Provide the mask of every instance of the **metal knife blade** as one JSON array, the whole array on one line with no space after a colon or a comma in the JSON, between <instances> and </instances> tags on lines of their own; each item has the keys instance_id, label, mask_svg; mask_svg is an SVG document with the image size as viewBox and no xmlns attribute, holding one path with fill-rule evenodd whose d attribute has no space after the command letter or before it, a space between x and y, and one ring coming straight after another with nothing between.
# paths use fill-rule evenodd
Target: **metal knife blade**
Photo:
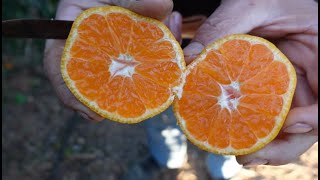
<instances>
[{"instance_id":1,"label":"metal knife blade","mask_svg":"<svg viewBox=\"0 0 320 180\"><path fill-rule=\"evenodd\" d=\"M56 20L24 19L15 19L11 20L8 20L2 21L2 36L4 37L21 38L30 38L51 39L67 39L69 33L72 26L73 21Z\"/></svg>"}]
</instances>

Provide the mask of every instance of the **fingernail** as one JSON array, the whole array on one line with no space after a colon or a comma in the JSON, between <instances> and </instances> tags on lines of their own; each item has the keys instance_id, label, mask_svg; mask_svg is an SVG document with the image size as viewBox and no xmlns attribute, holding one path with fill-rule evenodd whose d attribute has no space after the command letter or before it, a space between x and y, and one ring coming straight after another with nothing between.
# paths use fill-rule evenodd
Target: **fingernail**
<instances>
[{"instance_id":1,"label":"fingernail","mask_svg":"<svg viewBox=\"0 0 320 180\"><path fill-rule=\"evenodd\" d=\"M264 165L268 163L268 161L264 159L253 159L253 160L243 164L244 167L251 167L260 165Z\"/></svg>"},{"instance_id":2,"label":"fingernail","mask_svg":"<svg viewBox=\"0 0 320 180\"><path fill-rule=\"evenodd\" d=\"M287 133L305 133L309 132L313 129L310 125L302 123L297 123L295 124L290 126L284 129L283 131Z\"/></svg>"}]
</instances>

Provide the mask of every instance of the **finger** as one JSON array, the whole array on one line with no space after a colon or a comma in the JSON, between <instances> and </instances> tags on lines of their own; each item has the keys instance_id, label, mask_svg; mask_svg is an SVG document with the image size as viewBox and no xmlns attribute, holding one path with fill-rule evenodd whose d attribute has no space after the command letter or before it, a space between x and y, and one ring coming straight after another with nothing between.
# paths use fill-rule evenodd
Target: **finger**
<instances>
[{"instance_id":1,"label":"finger","mask_svg":"<svg viewBox=\"0 0 320 180\"><path fill-rule=\"evenodd\" d=\"M92 7L96 7L101 6L108 5L109 0L104 2L105 1L96 1L78 0L66 0L64 1L60 1L60 2L57 9L56 16L55 18L59 20L73 20L82 12L87 9Z\"/></svg>"},{"instance_id":2,"label":"finger","mask_svg":"<svg viewBox=\"0 0 320 180\"><path fill-rule=\"evenodd\" d=\"M237 157L238 162L242 164L249 165L257 165L257 163L267 163L270 165L279 165L286 164L296 159L312 145L318 140L318 103L310 106L304 107L297 107L291 110L289 113L284 126L283 132L279 134L277 138L261 150L249 155L241 156ZM304 134L297 134L299 133L306 133Z\"/></svg>"},{"instance_id":3,"label":"finger","mask_svg":"<svg viewBox=\"0 0 320 180\"><path fill-rule=\"evenodd\" d=\"M63 82L63 83L58 86L54 86L56 91L57 95L62 102L65 106L74 110L78 113L84 118L95 122L102 121L104 118L91 110L80 102L71 92Z\"/></svg>"},{"instance_id":4,"label":"finger","mask_svg":"<svg viewBox=\"0 0 320 180\"><path fill-rule=\"evenodd\" d=\"M297 73L297 83L295 92L292 103L292 107L291 108L306 106L308 106L314 104L316 100L316 98L313 94L309 84L305 76L303 76Z\"/></svg>"},{"instance_id":5,"label":"finger","mask_svg":"<svg viewBox=\"0 0 320 180\"><path fill-rule=\"evenodd\" d=\"M263 13L262 15L258 10L261 5L254 4L250 4L249 1L223 1L219 8L202 24L196 33L194 38L190 44L184 49L185 58L187 63L189 63L196 57L200 54L205 47L218 39L224 36L232 34L237 34L248 33L248 32L261 24L265 18ZM254 16L251 14L255 14Z\"/></svg>"},{"instance_id":6,"label":"finger","mask_svg":"<svg viewBox=\"0 0 320 180\"><path fill-rule=\"evenodd\" d=\"M282 37L287 35L302 34L314 34L314 33L318 34L318 15L314 15L318 13L318 6L317 2L313 0L307 1L293 0L288 1L277 1L275 5L272 9L274 13L269 12L271 18L266 22L266 26L259 27L252 32L252 34L265 37L266 38L273 38Z\"/></svg>"},{"instance_id":7,"label":"finger","mask_svg":"<svg viewBox=\"0 0 320 180\"><path fill-rule=\"evenodd\" d=\"M314 96L318 97L318 52L318 44L315 40L319 37L317 35L311 36L313 35L306 35L300 34L298 35L289 37L287 38L292 40L281 41L281 42L277 43L278 48L282 51L295 66L297 70L297 74L300 74L307 78L303 82L307 84L307 92L310 91ZM304 59L303 61L300 59Z\"/></svg>"},{"instance_id":8,"label":"finger","mask_svg":"<svg viewBox=\"0 0 320 180\"><path fill-rule=\"evenodd\" d=\"M65 84L60 71L60 60L65 41L61 40L48 40L46 44L45 50L44 65L44 69L46 73L54 88L57 95L64 105L79 112L82 112L82 116L87 119L95 121L100 121L104 118L92 111L77 100L67 87Z\"/></svg>"},{"instance_id":9,"label":"finger","mask_svg":"<svg viewBox=\"0 0 320 180\"><path fill-rule=\"evenodd\" d=\"M145 16L154 18L159 20L163 20L168 16L171 14L173 8L173 4L172 0L138 0L140 1L134 0L112 0L112 4L119 6L129 9L137 13Z\"/></svg>"},{"instance_id":10,"label":"finger","mask_svg":"<svg viewBox=\"0 0 320 180\"><path fill-rule=\"evenodd\" d=\"M318 104L314 104L309 106L303 107L297 107L292 109L289 113L283 127L283 132L290 133L308 133L314 135L318 135Z\"/></svg>"},{"instance_id":11,"label":"finger","mask_svg":"<svg viewBox=\"0 0 320 180\"><path fill-rule=\"evenodd\" d=\"M294 161L298 159L300 155L309 149L314 143L318 141L318 136L307 135L295 134L287 134L286 136L280 137L273 141L262 149L254 153L248 155L238 156L236 157L239 164L243 164L245 166L253 166L265 164L270 165L283 165Z\"/></svg>"},{"instance_id":12,"label":"finger","mask_svg":"<svg viewBox=\"0 0 320 180\"><path fill-rule=\"evenodd\" d=\"M98 1L76 0L70 0L68 1L62 1L59 3L56 15L56 19L67 20L73 20L83 11L89 8L93 7L109 5L113 5L123 7L133 11L139 14L150 17L160 20L164 20L168 16L171 14L173 8L173 4L172 0L138 0L140 1L134 0L104 0Z\"/></svg>"},{"instance_id":13,"label":"finger","mask_svg":"<svg viewBox=\"0 0 320 180\"><path fill-rule=\"evenodd\" d=\"M163 22L170 30L176 39L181 45L182 42L182 35L181 31L182 25L182 18L181 14L177 12L173 12L171 15L166 18Z\"/></svg>"}]
</instances>

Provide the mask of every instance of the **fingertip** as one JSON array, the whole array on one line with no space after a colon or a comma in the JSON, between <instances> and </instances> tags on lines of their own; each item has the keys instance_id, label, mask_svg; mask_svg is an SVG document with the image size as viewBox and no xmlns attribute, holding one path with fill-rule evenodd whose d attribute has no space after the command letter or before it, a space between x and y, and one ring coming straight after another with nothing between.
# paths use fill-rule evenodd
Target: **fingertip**
<instances>
[{"instance_id":1,"label":"fingertip","mask_svg":"<svg viewBox=\"0 0 320 180\"><path fill-rule=\"evenodd\" d=\"M240 155L242 156L236 156L236 160L239 164L243 165L251 160L251 159L247 157L249 156L244 155Z\"/></svg>"},{"instance_id":2,"label":"fingertip","mask_svg":"<svg viewBox=\"0 0 320 180\"><path fill-rule=\"evenodd\" d=\"M88 115L88 114L81 111L77 111L80 115L81 116L85 119L93 122L99 122L103 120L104 119L103 117L99 115L94 113L90 113L90 115Z\"/></svg>"},{"instance_id":3,"label":"fingertip","mask_svg":"<svg viewBox=\"0 0 320 180\"><path fill-rule=\"evenodd\" d=\"M94 117L92 117L93 120L97 122L99 122L105 119L105 118L97 114L94 114Z\"/></svg>"},{"instance_id":4,"label":"fingertip","mask_svg":"<svg viewBox=\"0 0 320 180\"><path fill-rule=\"evenodd\" d=\"M87 114L80 111L77 111L78 114L83 118L87 120L91 120Z\"/></svg>"},{"instance_id":5,"label":"fingertip","mask_svg":"<svg viewBox=\"0 0 320 180\"><path fill-rule=\"evenodd\" d=\"M268 160L262 159L255 159L251 160L242 164L244 165L242 166L247 167L252 167L260 165L266 165L268 164Z\"/></svg>"},{"instance_id":6,"label":"fingertip","mask_svg":"<svg viewBox=\"0 0 320 180\"><path fill-rule=\"evenodd\" d=\"M185 61L188 66L193 60L195 60L197 58L198 54L194 55L185 55Z\"/></svg>"},{"instance_id":7,"label":"fingertip","mask_svg":"<svg viewBox=\"0 0 320 180\"><path fill-rule=\"evenodd\" d=\"M259 150L259 151L251 153L251 154L236 156L236 158L237 162L245 167L251 167L261 165L265 165L269 163L269 160L267 158L268 156L261 155L264 153L264 150Z\"/></svg>"},{"instance_id":8,"label":"fingertip","mask_svg":"<svg viewBox=\"0 0 320 180\"><path fill-rule=\"evenodd\" d=\"M163 20L168 16L169 16L172 11L173 7L173 1L171 0L149 0L129 1L125 1L113 0L113 2L115 5L123 7L131 10L137 13L145 16L154 18L159 20Z\"/></svg>"},{"instance_id":9,"label":"fingertip","mask_svg":"<svg viewBox=\"0 0 320 180\"><path fill-rule=\"evenodd\" d=\"M188 64L192 62L198 55L199 57L199 55L203 50L205 48L204 45L198 42L191 42L190 44L183 49L184 54L186 63Z\"/></svg>"},{"instance_id":10,"label":"fingertip","mask_svg":"<svg viewBox=\"0 0 320 180\"><path fill-rule=\"evenodd\" d=\"M284 132L293 133L304 133L309 132L312 130L317 130L318 128L318 104L308 106L304 107L296 107L290 110L290 111L287 116L283 129Z\"/></svg>"}]
</instances>

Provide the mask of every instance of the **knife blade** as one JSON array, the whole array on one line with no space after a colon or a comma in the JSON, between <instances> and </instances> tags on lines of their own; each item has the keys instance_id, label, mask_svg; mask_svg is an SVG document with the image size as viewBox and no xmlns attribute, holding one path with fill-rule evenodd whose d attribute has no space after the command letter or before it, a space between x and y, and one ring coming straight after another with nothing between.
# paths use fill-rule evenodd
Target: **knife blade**
<instances>
[{"instance_id":1,"label":"knife blade","mask_svg":"<svg viewBox=\"0 0 320 180\"><path fill-rule=\"evenodd\" d=\"M50 39L67 39L68 36L73 23L73 21L57 20L53 20L31 19L14 19L12 20L6 20L2 21L2 36L4 37L19 38L29 38Z\"/></svg>"},{"instance_id":2,"label":"knife blade","mask_svg":"<svg viewBox=\"0 0 320 180\"><path fill-rule=\"evenodd\" d=\"M73 21L59 20L55 20L33 19L14 19L10 20L6 20L2 21L2 37L21 38L30 38L51 39L67 39L73 23ZM206 17L202 15L194 16L184 18L182 24L182 38L189 38L189 39L193 38L195 32L206 19Z\"/></svg>"}]
</instances>

